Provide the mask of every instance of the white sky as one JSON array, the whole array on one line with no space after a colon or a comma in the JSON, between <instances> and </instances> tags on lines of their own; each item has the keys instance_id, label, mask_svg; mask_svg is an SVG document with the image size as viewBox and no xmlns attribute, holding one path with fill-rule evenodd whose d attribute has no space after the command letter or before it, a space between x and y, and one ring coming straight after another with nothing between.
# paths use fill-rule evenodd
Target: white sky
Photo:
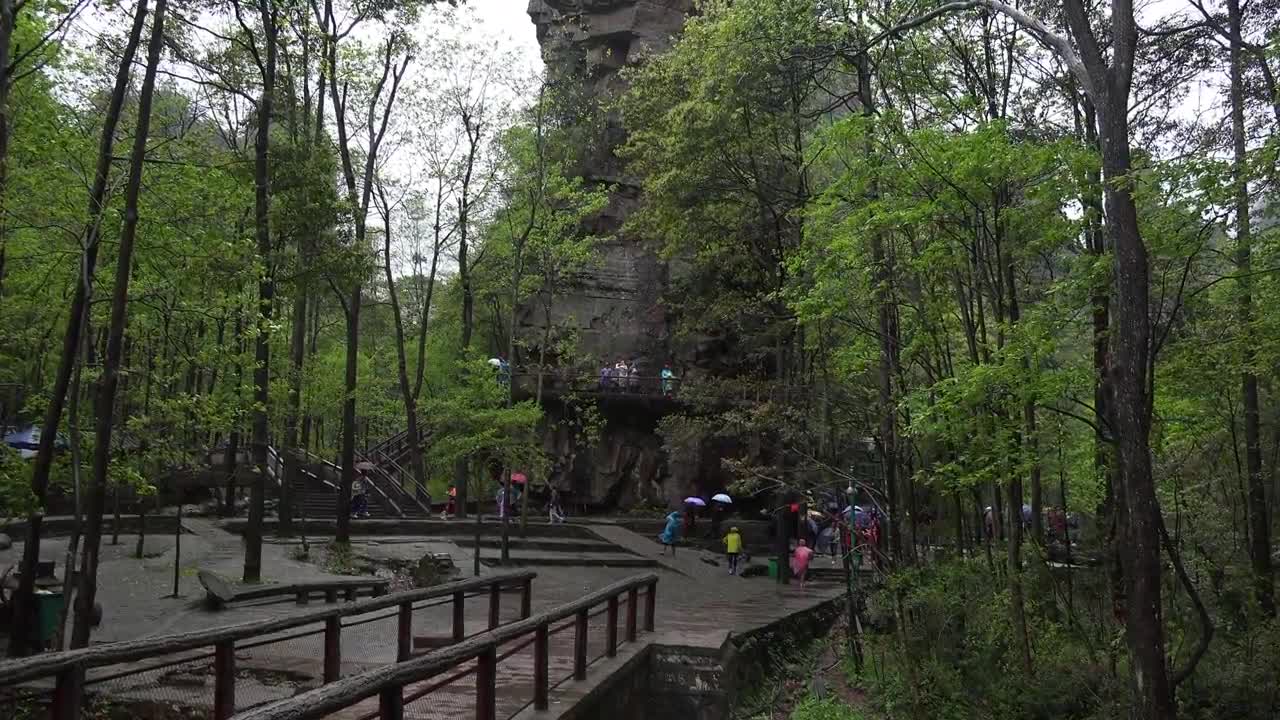
<instances>
[{"instance_id":1,"label":"white sky","mask_svg":"<svg viewBox=\"0 0 1280 720\"><path fill-rule=\"evenodd\" d=\"M467 4L480 20L483 27L493 31L519 50L533 64L541 65L539 51L534 26L527 13L527 0L470 0Z\"/></svg>"},{"instance_id":2,"label":"white sky","mask_svg":"<svg viewBox=\"0 0 1280 720\"><path fill-rule=\"evenodd\" d=\"M534 24L526 11L530 4L525 0L471 0L468 4L487 27L492 27L501 35L507 36L511 41L533 60L538 59L538 38L534 34Z\"/></svg>"}]
</instances>

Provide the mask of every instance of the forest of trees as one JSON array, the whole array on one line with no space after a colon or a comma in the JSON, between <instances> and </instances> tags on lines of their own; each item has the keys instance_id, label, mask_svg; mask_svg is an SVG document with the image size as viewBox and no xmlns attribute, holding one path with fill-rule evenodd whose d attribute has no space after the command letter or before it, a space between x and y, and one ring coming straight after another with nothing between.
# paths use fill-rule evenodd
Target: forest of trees
<instances>
[{"instance_id":1,"label":"forest of trees","mask_svg":"<svg viewBox=\"0 0 1280 720\"><path fill-rule=\"evenodd\" d=\"M811 717L1264 718L1280 713L1280 625L1276 624L1274 506L1280 495L1280 408L1275 398L1277 236L1273 228L1277 154L1276 28L1271 3L1163 3L1144 9L1127 2L1010 5L994 1L865 4L854 0L730 0L703 3L673 49L633 70L621 108L630 137L621 152L645 191L631 228L682 265L671 292L686 332L731 336L741 363L768 382L806 389L786 403L666 418L661 429L671 452L706 435L759 437L768 451L734 461L739 493L767 488L819 497L814 488L844 487L888 513L882 552L890 576L860 611L860 621L880 630L849 646L856 683L872 693L865 708L814 705ZM851 470L847 450L870 437L882 468L874 477ZM1080 524L1078 543L1067 547L1046 520L1063 512Z\"/></svg>"},{"instance_id":2,"label":"forest of trees","mask_svg":"<svg viewBox=\"0 0 1280 720\"><path fill-rule=\"evenodd\" d=\"M0 0L0 416L43 431L33 459L0 449L0 516L28 518L24 565L37 558L42 514L58 500L75 507L80 571L69 647L88 644L104 515L121 495L138 509L211 448L249 449L252 463L243 581L259 581L269 451L280 449L292 474L311 456L342 467L338 539L343 542L357 447L403 431L432 438L411 456L411 475L438 494L453 481L463 499L505 468L546 476L538 400L518 402L485 361L500 353L543 367L574 356L572 331L552 326L551 301L590 263L609 186L580 178L583 155L613 147L641 195L624 231L673 262L666 302L681 335L729 338L741 367L716 381L806 388L747 409L704 408L662 420L668 456L716 435L765 451L726 462L743 494L849 486L885 511L884 586L855 613L868 630L849 643L851 681L869 691L866 708L826 708L837 718L1270 718L1280 713L1280 624L1276 623L1274 516L1280 489L1279 325L1280 247L1271 214L1280 174L1275 2L1175 0L1139 9L1129 0L1008 5L997 0L870 4L855 0L705 0L669 51L628 63L617 97L584 99L572 71L539 75L476 27L464 3L247 0L176 1ZM1079 544L1056 549L1050 509L1080 518ZM868 438L880 460L875 478L850 471L848 450ZM280 485L279 530L289 528L288 481ZM31 612L29 583L18 591L16 613ZM9 651L29 650L20 631Z\"/></svg>"},{"instance_id":3,"label":"forest of trees","mask_svg":"<svg viewBox=\"0 0 1280 720\"><path fill-rule=\"evenodd\" d=\"M429 449L416 443L410 467L416 482L443 497L444 483L457 480L461 497L514 466L535 475L543 469L537 403L515 401L485 360L514 350L516 309L540 294L554 296L568 275L590 261L595 238L581 222L605 197L567 172L574 108L513 49L452 3L253 2L93 4L5 0L0 7L0 109L0 402L5 426L42 430L33 458L6 446L0 459L0 516L28 520L23 566L38 558L42 516L55 507L79 518L70 556L80 555L71 648L88 643L104 513L146 510L191 494L182 481L223 447L228 480L250 473L243 581L262 578L262 522L274 494L281 533L292 526L289 480L268 488L270 454L279 450L291 480L309 461L323 459L341 468L338 541L346 540L355 450L407 428L433 437ZM29 584L17 591L16 618L32 611ZM15 631L9 650L23 653L31 639ZM545 329L563 345L572 343L557 327ZM247 449L252 468L235 467Z\"/></svg>"}]
</instances>

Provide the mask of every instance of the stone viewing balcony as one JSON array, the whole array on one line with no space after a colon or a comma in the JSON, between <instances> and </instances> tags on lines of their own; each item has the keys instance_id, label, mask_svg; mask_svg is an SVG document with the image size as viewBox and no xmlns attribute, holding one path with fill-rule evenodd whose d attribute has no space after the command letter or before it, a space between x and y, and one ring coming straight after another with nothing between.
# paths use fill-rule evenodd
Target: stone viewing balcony
<instances>
[{"instance_id":1,"label":"stone viewing balcony","mask_svg":"<svg viewBox=\"0 0 1280 720\"><path fill-rule=\"evenodd\" d=\"M542 398L561 399L573 397L594 398L603 401L626 401L649 404L694 405L700 404L719 405L749 405L770 402L805 401L811 392L810 387L744 381L722 380L711 382L685 382L679 377L666 379L656 376L602 377L598 374L576 372L548 371L542 375ZM538 373L519 372L512 375L515 397L521 400L532 399L537 396Z\"/></svg>"}]
</instances>

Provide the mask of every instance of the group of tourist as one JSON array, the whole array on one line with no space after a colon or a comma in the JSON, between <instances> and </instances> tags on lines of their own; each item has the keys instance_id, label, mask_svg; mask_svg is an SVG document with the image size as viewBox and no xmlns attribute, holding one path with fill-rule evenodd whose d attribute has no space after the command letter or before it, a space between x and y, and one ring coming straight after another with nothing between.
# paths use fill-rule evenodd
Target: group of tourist
<instances>
[{"instance_id":1,"label":"group of tourist","mask_svg":"<svg viewBox=\"0 0 1280 720\"><path fill-rule=\"evenodd\" d=\"M605 364L600 371L600 385L602 390L626 390L635 391L639 389L640 379L636 362L620 358L613 365Z\"/></svg>"},{"instance_id":2,"label":"group of tourist","mask_svg":"<svg viewBox=\"0 0 1280 720\"><path fill-rule=\"evenodd\" d=\"M638 392L641 388L642 381L636 361L620 358L612 365L607 364L600 368L599 383L602 390ZM669 363L663 365L659 375L661 392L665 396L669 396L674 392L676 376Z\"/></svg>"},{"instance_id":3,"label":"group of tourist","mask_svg":"<svg viewBox=\"0 0 1280 720\"><path fill-rule=\"evenodd\" d=\"M1048 539L1070 545L1069 531L1078 527L1078 519L1075 515L1055 506L1048 506L1043 509L1043 514L1049 533ZM985 533L985 539L990 540L996 538L997 534L1004 536L996 522L994 509L990 506L986 506L983 513L983 529ZM1033 524L1033 507L1029 504L1023 504L1021 508L1021 523L1024 531L1030 531Z\"/></svg>"},{"instance_id":4,"label":"group of tourist","mask_svg":"<svg viewBox=\"0 0 1280 720\"><path fill-rule=\"evenodd\" d=\"M876 562L878 554L875 550L880 541L881 527L884 517L883 512L875 507L850 506L840 511L836 505L829 506L825 511L812 510L802 515L800 504L794 503L776 510L784 515L787 536L794 540L794 547L790 547L789 570L803 588L807 579L810 563L815 555L828 554L833 558L839 558L843 548L852 548L854 552L870 554L872 563ZM666 517L664 526L658 537L663 546L661 554L665 556L669 549L673 558L682 536L691 536L695 527L697 508L691 507L683 511L672 511ZM747 558L742 534L738 526L732 526L721 539L730 575L741 575Z\"/></svg>"}]
</instances>

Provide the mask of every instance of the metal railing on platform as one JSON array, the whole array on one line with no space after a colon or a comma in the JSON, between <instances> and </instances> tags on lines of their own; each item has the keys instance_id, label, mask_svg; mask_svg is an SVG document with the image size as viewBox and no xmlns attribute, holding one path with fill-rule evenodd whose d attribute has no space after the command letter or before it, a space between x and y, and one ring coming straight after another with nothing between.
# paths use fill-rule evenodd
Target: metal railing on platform
<instances>
[{"instance_id":1,"label":"metal railing on platform","mask_svg":"<svg viewBox=\"0 0 1280 720\"><path fill-rule=\"evenodd\" d=\"M502 627L501 596L503 589L520 589L519 623L531 617L533 571L519 571L380 596L318 611L187 633L124 641L0 662L0 688L31 704L46 705L53 720L78 720L87 695L102 695L114 702L157 703L212 709L215 720L232 717L239 697L245 707L280 699L281 693L271 691L277 675L299 675L299 665L320 663L318 677L326 685L342 680L344 628L363 628L345 636L348 643L376 652L394 647L396 663L411 657L416 614L435 606L452 604L451 633L446 642L465 643L465 607L467 597L489 597L487 630L471 635L476 638ZM394 637L385 637L366 627L384 620L387 631L394 619ZM238 679L246 694L237 693ZM378 668L387 664L372 660Z\"/></svg>"},{"instance_id":2,"label":"metal railing on platform","mask_svg":"<svg viewBox=\"0 0 1280 720\"><path fill-rule=\"evenodd\" d=\"M462 683L472 683L473 689L450 717L483 720L512 717L531 705L537 710L548 710L550 690L561 683L586 680L587 667L598 659L616 656L619 646L619 620L624 610L623 641L636 642L642 621L644 631L654 631L657 575L647 574L629 578L544 613L504 625L451 646L406 661L356 674L325 686L236 715L234 720L316 720L338 712L363 719L404 720L408 704L426 699L434 706L448 704L438 694ZM511 685L518 698L504 698L509 706L498 713L498 665L532 646L532 698L523 682ZM552 638L573 627L572 673L552 685L550 671ZM592 617L606 617L599 653L590 651L590 628ZM377 698L366 714L361 714L362 702ZM639 596L644 589L643 609Z\"/></svg>"}]
</instances>

